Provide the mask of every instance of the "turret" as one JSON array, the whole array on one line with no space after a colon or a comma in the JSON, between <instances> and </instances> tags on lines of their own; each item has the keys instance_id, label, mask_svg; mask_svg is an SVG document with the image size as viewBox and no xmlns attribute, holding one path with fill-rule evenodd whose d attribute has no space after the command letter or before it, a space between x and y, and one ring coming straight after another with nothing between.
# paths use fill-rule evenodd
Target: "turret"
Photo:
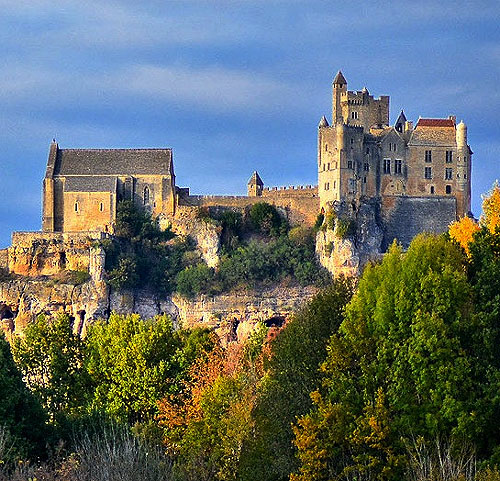
<instances>
[{"instance_id":1,"label":"turret","mask_svg":"<svg viewBox=\"0 0 500 481\"><path fill-rule=\"evenodd\" d=\"M248 196L251 197L261 196L264 185L262 180L259 175L257 171L254 171L249 181L248 180L247 188Z\"/></svg>"},{"instance_id":2,"label":"turret","mask_svg":"<svg viewBox=\"0 0 500 481\"><path fill-rule=\"evenodd\" d=\"M456 130L456 139L458 149L467 147L467 128L464 122L462 121L457 125Z\"/></svg>"},{"instance_id":3,"label":"turret","mask_svg":"<svg viewBox=\"0 0 500 481\"><path fill-rule=\"evenodd\" d=\"M339 70L333 81L333 88L332 111L332 124L344 122L342 111L341 102L341 96L347 92L347 82L343 75L341 71Z\"/></svg>"}]
</instances>

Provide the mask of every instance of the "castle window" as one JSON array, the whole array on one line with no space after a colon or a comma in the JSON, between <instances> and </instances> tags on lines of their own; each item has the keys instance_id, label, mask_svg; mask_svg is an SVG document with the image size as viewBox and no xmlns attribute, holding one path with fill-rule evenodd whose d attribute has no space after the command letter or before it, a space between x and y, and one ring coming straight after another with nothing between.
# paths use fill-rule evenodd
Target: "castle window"
<instances>
[{"instance_id":1,"label":"castle window","mask_svg":"<svg viewBox=\"0 0 500 481\"><path fill-rule=\"evenodd\" d=\"M349 160L348 163L348 169L352 169L353 168L353 164L352 160Z\"/></svg>"},{"instance_id":2,"label":"castle window","mask_svg":"<svg viewBox=\"0 0 500 481\"><path fill-rule=\"evenodd\" d=\"M104 206L102 202L100 204L100 211L103 212L104 208Z\"/></svg>"},{"instance_id":3,"label":"castle window","mask_svg":"<svg viewBox=\"0 0 500 481\"><path fill-rule=\"evenodd\" d=\"M328 163L327 166L327 170L330 170L330 163Z\"/></svg>"},{"instance_id":4,"label":"castle window","mask_svg":"<svg viewBox=\"0 0 500 481\"><path fill-rule=\"evenodd\" d=\"M435 189L434 186L430 186L430 194L434 194L435 193Z\"/></svg>"},{"instance_id":5,"label":"castle window","mask_svg":"<svg viewBox=\"0 0 500 481\"><path fill-rule=\"evenodd\" d=\"M325 144L325 151L328 151L328 144Z\"/></svg>"},{"instance_id":6,"label":"castle window","mask_svg":"<svg viewBox=\"0 0 500 481\"><path fill-rule=\"evenodd\" d=\"M356 183L355 179L349 179L349 190L351 193L355 193L356 189Z\"/></svg>"},{"instance_id":7,"label":"castle window","mask_svg":"<svg viewBox=\"0 0 500 481\"><path fill-rule=\"evenodd\" d=\"M78 202L75 202L74 207L75 212L79 212L79 206Z\"/></svg>"},{"instance_id":8,"label":"castle window","mask_svg":"<svg viewBox=\"0 0 500 481\"><path fill-rule=\"evenodd\" d=\"M452 163L453 159L453 151L447 150L446 153L446 163Z\"/></svg>"},{"instance_id":9,"label":"castle window","mask_svg":"<svg viewBox=\"0 0 500 481\"><path fill-rule=\"evenodd\" d=\"M397 152L396 151L397 145L394 143L389 143L389 151Z\"/></svg>"},{"instance_id":10,"label":"castle window","mask_svg":"<svg viewBox=\"0 0 500 481\"><path fill-rule=\"evenodd\" d=\"M402 172L402 160L400 159L396 159L394 162L394 173L397 174L401 174Z\"/></svg>"},{"instance_id":11,"label":"castle window","mask_svg":"<svg viewBox=\"0 0 500 481\"><path fill-rule=\"evenodd\" d=\"M383 170L384 174L390 174L391 172L391 159L384 159L384 163Z\"/></svg>"},{"instance_id":12,"label":"castle window","mask_svg":"<svg viewBox=\"0 0 500 481\"><path fill-rule=\"evenodd\" d=\"M425 150L425 162L432 162L432 151L430 150Z\"/></svg>"},{"instance_id":13,"label":"castle window","mask_svg":"<svg viewBox=\"0 0 500 481\"><path fill-rule=\"evenodd\" d=\"M366 184L367 183L367 179L366 175L363 179L363 183Z\"/></svg>"},{"instance_id":14,"label":"castle window","mask_svg":"<svg viewBox=\"0 0 500 481\"><path fill-rule=\"evenodd\" d=\"M424 175L425 179L432 179L432 168L430 167L425 167L425 170Z\"/></svg>"},{"instance_id":15,"label":"castle window","mask_svg":"<svg viewBox=\"0 0 500 481\"><path fill-rule=\"evenodd\" d=\"M464 173L463 178L466 179L467 178L467 174Z\"/></svg>"},{"instance_id":16,"label":"castle window","mask_svg":"<svg viewBox=\"0 0 500 481\"><path fill-rule=\"evenodd\" d=\"M356 111L352 111L351 113L351 117L352 119L356 119L360 118L358 116L358 112Z\"/></svg>"},{"instance_id":17,"label":"castle window","mask_svg":"<svg viewBox=\"0 0 500 481\"><path fill-rule=\"evenodd\" d=\"M366 149L366 154L369 154L370 152L369 148Z\"/></svg>"},{"instance_id":18,"label":"castle window","mask_svg":"<svg viewBox=\"0 0 500 481\"><path fill-rule=\"evenodd\" d=\"M150 191L148 187L147 186L144 188L143 195L143 201L144 205L148 205L149 204L150 196Z\"/></svg>"},{"instance_id":19,"label":"castle window","mask_svg":"<svg viewBox=\"0 0 500 481\"><path fill-rule=\"evenodd\" d=\"M354 144L354 139L351 138L350 141L351 145Z\"/></svg>"},{"instance_id":20,"label":"castle window","mask_svg":"<svg viewBox=\"0 0 500 481\"><path fill-rule=\"evenodd\" d=\"M367 172L369 171L369 163L364 163L364 171Z\"/></svg>"},{"instance_id":21,"label":"castle window","mask_svg":"<svg viewBox=\"0 0 500 481\"><path fill-rule=\"evenodd\" d=\"M324 186L324 190L329 190L329 183L325 183Z\"/></svg>"},{"instance_id":22,"label":"castle window","mask_svg":"<svg viewBox=\"0 0 500 481\"><path fill-rule=\"evenodd\" d=\"M337 188L336 187L336 182L334 179L333 184L333 189Z\"/></svg>"},{"instance_id":23,"label":"castle window","mask_svg":"<svg viewBox=\"0 0 500 481\"><path fill-rule=\"evenodd\" d=\"M451 168L446 168L445 171L445 180L451 180L453 177L453 169Z\"/></svg>"},{"instance_id":24,"label":"castle window","mask_svg":"<svg viewBox=\"0 0 500 481\"><path fill-rule=\"evenodd\" d=\"M446 194L451 194L452 190L451 185L446 185Z\"/></svg>"}]
</instances>

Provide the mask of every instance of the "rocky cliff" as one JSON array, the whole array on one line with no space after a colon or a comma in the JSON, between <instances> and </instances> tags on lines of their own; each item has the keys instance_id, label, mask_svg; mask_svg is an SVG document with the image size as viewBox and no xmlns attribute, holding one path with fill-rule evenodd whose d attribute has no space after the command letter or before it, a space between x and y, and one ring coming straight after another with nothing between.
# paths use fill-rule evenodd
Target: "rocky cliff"
<instances>
[{"instance_id":1,"label":"rocky cliff","mask_svg":"<svg viewBox=\"0 0 500 481\"><path fill-rule=\"evenodd\" d=\"M342 203L335 205L331 211L326 214L323 224L317 234L316 239L316 250L320 263L333 275L358 276L367 262L377 260L381 257L384 234L382 223L379 217L379 203L373 201L363 201L356 204Z\"/></svg>"}]
</instances>

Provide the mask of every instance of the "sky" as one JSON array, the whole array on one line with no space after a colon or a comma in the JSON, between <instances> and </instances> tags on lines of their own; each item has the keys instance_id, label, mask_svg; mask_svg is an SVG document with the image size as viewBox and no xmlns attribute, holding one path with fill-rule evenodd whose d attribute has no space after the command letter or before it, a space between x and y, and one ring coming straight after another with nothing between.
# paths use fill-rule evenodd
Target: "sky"
<instances>
[{"instance_id":1,"label":"sky","mask_svg":"<svg viewBox=\"0 0 500 481\"><path fill-rule=\"evenodd\" d=\"M50 142L55 137L61 148L96 148L173 147L177 185L188 187L196 194L244 194L251 172L258 170L266 186L316 184L317 125L322 115L331 116L331 81L340 68L353 91L367 87L371 94L391 96L391 123L403 108L408 119L455 116L467 124L473 156L472 194L474 215L480 215L481 197L500 176L500 4L499 0L448 1L228 0L115 0L0 0L0 248L9 245L12 231L41 229L41 188Z\"/></svg>"}]
</instances>

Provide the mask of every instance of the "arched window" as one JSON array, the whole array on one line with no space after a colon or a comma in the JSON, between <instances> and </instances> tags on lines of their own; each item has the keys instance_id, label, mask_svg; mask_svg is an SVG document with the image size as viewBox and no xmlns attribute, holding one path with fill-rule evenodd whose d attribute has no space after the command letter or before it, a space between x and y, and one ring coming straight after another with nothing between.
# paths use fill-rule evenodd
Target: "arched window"
<instances>
[{"instance_id":1,"label":"arched window","mask_svg":"<svg viewBox=\"0 0 500 481\"><path fill-rule=\"evenodd\" d=\"M74 207L75 212L78 212L79 211L79 207L78 202L75 202Z\"/></svg>"},{"instance_id":2,"label":"arched window","mask_svg":"<svg viewBox=\"0 0 500 481\"><path fill-rule=\"evenodd\" d=\"M149 204L150 196L150 191L148 187L147 186L144 188L143 195L143 199L144 205L148 205Z\"/></svg>"}]
</instances>

